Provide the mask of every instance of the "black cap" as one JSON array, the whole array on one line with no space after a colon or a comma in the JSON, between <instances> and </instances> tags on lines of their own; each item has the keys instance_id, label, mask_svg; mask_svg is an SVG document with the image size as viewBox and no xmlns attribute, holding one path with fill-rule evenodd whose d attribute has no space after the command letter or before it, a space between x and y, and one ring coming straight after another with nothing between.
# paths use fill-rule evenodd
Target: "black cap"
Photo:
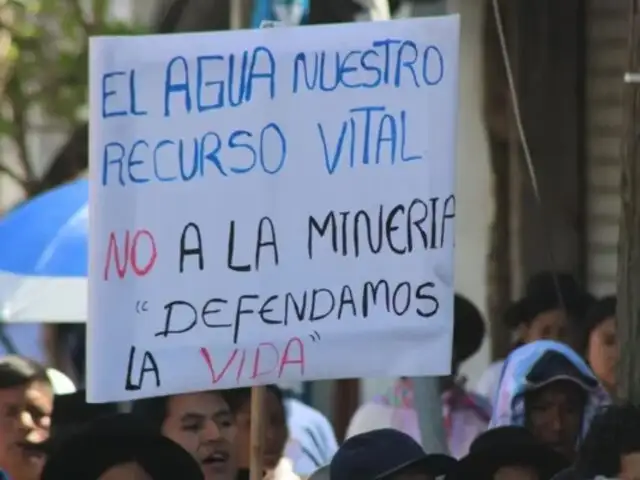
<instances>
[{"instance_id":1,"label":"black cap","mask_svg":"<svg viewBox=\"0 0 640 480\"><path fill-rule=\"evenodd\" d=\"M330 466L330 480L381 480L406 468L413 467L421 467L425 473L437 476L445 475L451 471L458 462L453 458L442 454L427 454L417 442L410 436L397 430L386 428L371 431L354 436L346 440L333 457Z\"/></svg>"},{"instance_id":2,"label":"black cap","mask_svg":"<svg viewBox=\"0 0 640 480\"><path fill-rule=\"evenodd\" d=\"M572 363L569 359L559 352L552 350L548 350L537 360L526 377L527 382L531 390L537 389L545 386L555 381L564 380L572 382L576 384L586 391L592 391L598 387L598 383L596 379L580 371L578 367Z\"/></svg>"},{"instance_id":3,"label":"black cap","mask_svg":"<svg viewBox=\"0 0 640 480\"><path fill-rule=\"evenodd\" d=\"M180 480L203 480L203 474L196 460L180 446L162 435L136 417L130 414L119 414L101 418L91 423L83 429L67 438L49 457L42 472L41 480L77 479L88 480L95 480L112 467L125 463L134 462L144 469L154 480L174 480L178 471Z\"/></svg>"},{"instance_id":4,"label":"black cap","mask_svg":"<svg viewBox=\"0 0 640 480\"><path fill-rule=\"evenodd\" d=\"M526 466L534 468L539 474L541 478L548 479L564 468L569 467L569 461L549 447L538 442L532 434L525 427L511 426L506 426L489 430L477 437L471 445L469 454L458 463L454 473L448 476L448 480L454 479L463 480L470 478L484 479L493 477L496 471L503 467L510 466Z\"/></svg>"}]
</instances>

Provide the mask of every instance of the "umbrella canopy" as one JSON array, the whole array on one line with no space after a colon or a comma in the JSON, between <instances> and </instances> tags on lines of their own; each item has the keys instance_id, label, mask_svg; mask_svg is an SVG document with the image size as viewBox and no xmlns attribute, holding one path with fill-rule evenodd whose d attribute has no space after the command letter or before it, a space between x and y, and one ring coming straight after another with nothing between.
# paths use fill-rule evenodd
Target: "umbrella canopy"
<instances>
[{"instance_id":1,"label":"umbrella canopy","mask_svg":"<svg viewBox=\"0 0 640 480\"><path fill-rule=\"evenodd\" d=\"M47 192L24 203L0 219L0 320L11 322L84 322L87 315L88 226L88 180L80 179Z\"/></svg>"}]
</instances>

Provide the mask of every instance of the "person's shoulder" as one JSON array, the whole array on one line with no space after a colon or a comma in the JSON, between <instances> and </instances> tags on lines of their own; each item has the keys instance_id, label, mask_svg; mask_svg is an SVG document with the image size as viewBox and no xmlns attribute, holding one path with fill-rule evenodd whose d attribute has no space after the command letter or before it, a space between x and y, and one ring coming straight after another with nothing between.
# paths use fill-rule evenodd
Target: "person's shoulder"
<instances>
[{"instance_id":1,"label":"person's shoulder","mask_svg":"<svg viewBox=\"0 0 640 480\"><path fill-rule=\"evenodd\" d=\"M304 403L297 399L288 399L287 408L289 409L287 421L289 428L291 440L297 440L306 449L316 449L319 456L323 461L330 459L337 449L338 444L334 429L328 418L320 411Z\"/></svg>"},{"instance_id":2,"label":"person's shoulder","mask_svg":"<svg viewBox=\"0 0 640 480\"><path fill-rule=\"evenodd\" d=\"M373 430L383 428L394 428L394 421L400 412L405 412L415 416L415 412L413 410L397 408L381 403L369 402L360 406L353 415L348 426L346 434L346 438Z\"/></svg>"},{"instance_id":3,"label":"person's shoulder","mask_svg":"<svg viewBox=\"0 0 640 480\"><path fill-rule=\"evenodd\" d=\"M303 415L308 417L312 419L326 419L325 415L321 412L313 407L310 406L295 397L291 397L286 400L287 407L291 415Z\"/></svg>"},{"instance_id":4,"label":"person's shoulder","mask_svg":"<svg viewBox=\"0 0 640 480\"><path fill-rule=\"evenodd\" d=\"M467 394L474 404L485 411L491 412L492 408L489 399L485 396L469 391Z\"/></svg>"},{"instance_id":5,"label":"person's shoulder","mask_svg":"<svg viewBox=\"0 0 640 480\"><path fill-rule=\"evenodd\" d=\"M471 391L464 391L464 402L460 402L462 407L473 412L477 416L483 420L488 422L490 420L492 412L492 406L490 400L484 396Z\"/></svg>"},{"instance_id":6,"label":"person's shoulder","mask_svg":"<svg viewBox=\"0 0 640 480\"><path fill-rule=\"evenodd\" d=\"M476 384L480 384L484 381L492 381L499 377L502 371L504 364L505 360L499 360L490 364L482 374Z\"/></svg>"},{"instance_id":7,"label":"person's shoulder","mask_svg":"<svg viewBox=\"0 0 640 480\"><path fill-rule=\"evenodd\" d=\"M287 458L282 458L271 475L267 477L270 480L301 480L301 477L296 474L293 470L293 464L291 460Z\"/></svg>"},{"instance_id":8,"label":"person's shoulder","mask_svg":"<svg viewBox=\"0 0 640 480\"><path fill-rule=\"evenodd\" d=\"M487 367L481 375L475 385L474 392L485 397L492 398L494 395L498 385L504 364L504 360L501 360L494 362Z\"/></svg>"},{"instance_id":9,"label":"person's shoulder","mask_svg":"<svg viewBox=\"0 0 640 480\"><path fill-rule=\"evenodd\" d=\"M333 430L330 422L326 416L320 411L310 406L295 398L287 399L287 407L289 410L289 421L293 423L301 423L314 425L320 428Z\"/></svg>"}]
</instances>

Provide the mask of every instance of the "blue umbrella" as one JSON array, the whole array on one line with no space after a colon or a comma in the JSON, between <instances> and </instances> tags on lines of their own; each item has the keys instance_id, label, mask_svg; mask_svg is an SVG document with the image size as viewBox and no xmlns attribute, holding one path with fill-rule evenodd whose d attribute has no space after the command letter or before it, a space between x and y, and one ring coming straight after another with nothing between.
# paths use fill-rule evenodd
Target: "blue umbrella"
<instances>
[{"instance_id":1,"label":"blue umbrella","mask_svg":"<svg viewBox=\"0 0 640 480\"><path fill-rule=\"evenodd\" d=\"M81 179L49 191L24 203L0 219L0 316L3 320L12 322L25 321L76 322L85 321L87 313L88 227L88 180Z\"/></svg>"}]
</instances>

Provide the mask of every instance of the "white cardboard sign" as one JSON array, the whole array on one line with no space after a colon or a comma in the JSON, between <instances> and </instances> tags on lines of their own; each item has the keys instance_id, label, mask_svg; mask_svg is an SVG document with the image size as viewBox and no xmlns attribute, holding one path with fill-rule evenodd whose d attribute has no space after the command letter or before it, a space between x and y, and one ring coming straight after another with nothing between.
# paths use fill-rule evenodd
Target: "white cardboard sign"
<instances>
[{"instance_id":1,"label":"white cardboard sign","mask_svg":"<svg viewBox=\"0 0 640 480\"><path fill-rule=\"evenodd\" d=\"M358 24L157 36L91 38L90 56L90 272L88 362L88 394L91 401L115 401L191 391L314 379L446 374L450 368L453 306L454 172L457 113L459 18L458 16Z\"/></svg>"}]
</instances>

